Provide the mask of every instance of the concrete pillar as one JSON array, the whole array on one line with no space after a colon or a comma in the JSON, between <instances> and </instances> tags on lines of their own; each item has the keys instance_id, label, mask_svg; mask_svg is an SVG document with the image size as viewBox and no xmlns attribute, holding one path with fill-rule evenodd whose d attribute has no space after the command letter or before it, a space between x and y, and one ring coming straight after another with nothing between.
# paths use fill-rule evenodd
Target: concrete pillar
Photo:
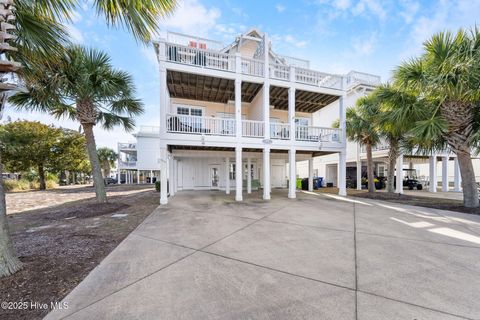
<instances>
[{"instance_id":1,"label":"concrete pillar","mask_svg":"<svg viewBox=\"0 0 480 320\"><path fill-rule=\"evenodd\" d=\"M437 159L436 155L433 155L429 157L429 191L432 192L437 192Z\"/></svg>"},{"instance_id":2,"label":"concrete pillar","mask_svg":"<svg viewBox=\"0 0 480 320\"><path fill-rule=\"evenodd\" d=\"M226 194L230 194L230 160L228 156L225 160L225 176L226 174L225 186Z\"/></svg>"},{"instance_id":3,"label":"concrete pillar","mask_svg":"<svg viewBox=\"0 0 480 320\"><path fill-rule=\"evenodd\" d=\"M251 158L247 158L247 194L251 194L252 188L252 184L251 167Z\"/></svg>"},{"instance_id":4,"label":"concrete pillar","mask_svg":"<svg viewBox=\"0 0 480 320\"><path fill-rule=\"evenodd\" d=\"M137 169L137 184L140 184L140 170Z\"/></svg>"},{"instance_id":5,"label":"concrete pillar","mask_svg":"<svg viewBox=\"0 0 480 320\"><path fill-rule=\"evenodd\" d=\"M167 75L165 63L165 40L159 42L159 77L160 107L160 136L161 138L165 136L167 131L167 114L169 106L168 105L168 96L167 91L168 93L167 82Z\"/></svg>"},{"instance_id":6,"label":"concrete pillar","mask_svg":"<svg viewBox=\"0 0 480 320\"><path fill-rule=\"evenodd\" d=\"M170 195L173 196L175 195L175 186L176 182L174 178L174 161L175 161L172 156L169 160L169 187Z\"/></svg>"},{"instance_id":7,"label":"concrete pillar","mask_svg":"<svg viewBox=\"0 0 480 320\"><path fill-rule=\"evenodd\" d=\"M174 187L174 193L177 193L178 189L178 160L175 159L174 162L174 180L175 182Z\"/></svg>"},{"instance_id":8,"label":"concrete pillar","mask_svg":"<svg viewBox=\"0 0 480 320\"><path fill-rule=\"evenodd\" d=\"M167 182L168 178L167 177L168 157L167 150L166 146L164 146L160 148L160 204L164 205L168 203ZM151 176L151 181L153 180ZM149 172L152 174L152 171Z\"/></svg>"},{"instance_id":9,"label":"concrete pillar","mask_svg":"<svg viewBox=\"0 0 480 320\"><path fill-rule=\"evenodd\" d=\"M265 82L263 86L262 103L263 101L263 119L265 127L264 132L264 138L266 141L270 140L270 104L269 100L270 100L269 94L269 90L270 86L268 82Z\"/></svg>"},{"instance_id":10,"label":"concrete pillar","mask_svg":"<svg viewBox=\"0 0 480 320\"><path fill-rule=\"evenodd\" d=\"M454 160L454 191L459 192L462 190L461 185L461 175L459 163L457 157L455 157Z\"/></svg>"},{"instance_id":11,"label":"concrete pillar","mask_svg":"<svg viewBox=\"0 0 480 320\"><path fill-rule=\"evenodd\" d=\"M288 90L288 119L290 128L289 133L290 133L290 137L289 137L291 141L295 141L296 137L295 120L295 88L291 87Z\"/></svg>"},{"instance_id":12,"label":"concrete pillar","mask_svg":"<svg viewBox=\"0 0 480 320\"><path fill-rule=\"evenodd\" d=\"M341 196L345 196L347 195L346 186L346 153L347 152L343 151L339 153L338 172L337 174L338 178L337 185L339 189L339 195Z\"/></svg>"},{"instance_id":13,"label":"concrete pillar","mask_svg":"<svg viewBox=\"0 0 480 320\"><path fill-rule=\"evenodd\" d=\"M446 156L442 157L442 190L443 192L447 192L449 190L448 181L448 157L444 157Z\"/></svg>"},{"instance_id":14,"label":"concrete pillar","mask_svg":"<svg viewBox=\"0 0 480 320\"><path fill-rule=\"evenodd\" d=\"M241 88L242 82L240 78L237 78L235 81L235 131L237 139L239 139L242 135L242 124L241 103ZM237 56L237 60L239 58L238 54Z\"/></svg>"},{"instance_id":15,"label":"concrete pillar","mask_svg":"<svg viewBox=\"0 0 480 320\"><path fill-rule=\"evenodd\" d=\"M308 191L312 191L314 190L313 183L313 158L310 158L308 161Z\"/></svg>"},{"instance_id":16,"label":"concrete pillar","mask_svg":"<svg viewBox=\"0 0 480 320\"><path fill-rule=\"evenodd\" d=\"M153 183L153 172L154 171L150 170L150 183Z\"/></svg>"},{"instance_id":17,"label":"concrete pillar","mask_svg":"<svg viewBox=\"0 0 480 320\"><path fill-rule=\"evenodd\" d=\"M357 160L356 163L356 188L357 190L361 190L362 188L362 164L361 160Z\"/></svg>"},{"instance_id":18,"label":"concrete pillar","mask_svg":"<svg viewBox=\"0 0 480 320\"><path fill-rule=\"evenodd\" d=\"M288 152L289 158L289 188L288 197L293 199L296 198L296 152L295 148L292 147Z\"/></svg>"},{"instance_id":19,"label":"concrete pillar","mask_svg":"<svg viewBox=\"0 0 480 320\"><path fill-rule=\"evenodd\" d=\"M243 177L242 170L243 172L242 159L242 148L240 147L236 147L235 152L235 160L236 172L235 176L236 184L236 193L235 200L237 201L241 201L243 200L242 189L242 183Z\"/></svg>"},{"instance_id":20,"label":"concrete pillar","mask_svg":"<svg viewBox=\"0 0 480 320\"><path fill-rule=\"evenodd\" d=\"M403 194L403 165L404 161L403 156L401 153L397 158L396 165L396 193Z\"/></svg>"},{"instance_id":21,"label":"concrete pillar","mask_svg":"<svg viewBox=\"0 0 480 320\"><path fill-rule=\"evenodd\" d=\"M263 150L263 199L266 200L270 200L270 190L271 186L270 177L270 148L266 147Z\"/></svg>"},{"instance_id":22,"label":"concrete pillar","mask_svg":"<svg viewBox=\"0 0 480 320\"><path fill-rule=\"evenodd\" d=\"M119 168L118 171L117 178L118 176L117 180L117 184L121 184L121 171Z\"/></svg>"}]
</instances>

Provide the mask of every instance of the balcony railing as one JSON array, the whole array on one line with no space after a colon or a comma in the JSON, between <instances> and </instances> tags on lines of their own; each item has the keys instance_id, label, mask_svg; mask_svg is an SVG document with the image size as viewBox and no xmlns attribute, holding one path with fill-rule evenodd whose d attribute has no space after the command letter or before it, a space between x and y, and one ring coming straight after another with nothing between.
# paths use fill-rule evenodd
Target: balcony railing
<instances>
[{"instance_id":1,"label":"balcony railing","mask_svg":"<svg viewBox=\"0 0 480 320\"><path fill-rule=\"evenodd\" d=\"M118 146L119 149L136 149L136 143L119 143Z\"/></svg>"},{"instance_id":2,"label":"balcony railing","mask_svg":"<svg viewBox=\"0 0 480 320\"><path fill-rule=\"evenodd\" d=\"M346 77L347 87L352 87L358 84L370 85L371 86L377 86L381 84L381 80L380 76L355 71L351 71Z\"/></svg>"},{"instance_id":3,"label":"balcony railing","mask_svg":"<svg viewBox=\"0 0 480 320\"><path fill-rule=\"evenodd\" d=\"M289 80L290 78L290 66L286 65L276 64L270 64L270 77L275 79L284 80Z\"/></svg>"},{"instance_id":4,"label":"balcony railing","mask_svg":"<svg viewBox=\"0 0 480 320\"><path fill-rule=\"evenodd\" d=\"M338 75L329 74L320 72L314 70L301 68L295 68L295 77L297 82L308 84L316 86L332 88L337 89L342 89L342 77Z\"/></svg>"},{"instance_id":5,"label":"balcony railing","mask_svg":"<svg viewBox=\"0 0 480 320\"><path fill-rule=\"evenodd\" d=\"M264 136L264 122L262 121L248 120L242 120L242 136L245 137L256 137L263 138Z\"/></svg>"},{"instance_id":6,"label":"balcony railing","mask_svg":"<svg viewBox=\"0 0 480 320\"><path fill-rule=\"evenodd\" d=\"M241 72L244 74L262 77L264 76L264 62L260 60L255 59L243 58L242 56L241 61Z\"/></svg>"},{"instance_id":7,"label":"balcony railing","mask_svg":"<svg viewBox=\"0 0 480 320\"><path fill-rule=\"evenodd\" d=\"M290 131L290 126L289 124L277 123L271 123L270 126L270 137L273 139L281 139L283 140L291 138L289 133Z\"/></svg>"},{"instance_id":8,"label":"balcony railing","mask_svg":"<svg viewBox=\"0 0 480 320\"><path fill-rule=\"evenodd\" d=\"M175 44L170 43L166 43L165 48L166 59L169 61L184 64L225 71L235 71L235 56L217 51Z\"/></svg>"},{"instance_id":9,"label":"balcony railing","mask_svg":"<svg viewBox=\"0 0 480 320\"><path fill-rule=\"evenodd\" d=\"M222 118L208 117L184 115L177 115L167 114L167 131L174 133L182 133L197 134L212 135L235 136L235 119L229 118Z\"/></svg>"},{"instance_id":10,"label":"balcony railing","mask_svg":"<svg viewBox=\"0 0 480 320\"><path fill-rule=\"evenodd\" d=\"M131 161L119 161L119 166L122 168L131 168L136 166L137 161L133 160L129 160Z\"/></svg>"},{"instance_id":11,"label":"balcony railing","mask_svg":"<svg viewBox=\"0 0 480 320\"><path fill-rule=\"evenodd\" d=\"M303 141L326 142L336 142L341 143L341 129L319 127L311 126L296 126L296 141Z\"/></svg>"}]
</instances>

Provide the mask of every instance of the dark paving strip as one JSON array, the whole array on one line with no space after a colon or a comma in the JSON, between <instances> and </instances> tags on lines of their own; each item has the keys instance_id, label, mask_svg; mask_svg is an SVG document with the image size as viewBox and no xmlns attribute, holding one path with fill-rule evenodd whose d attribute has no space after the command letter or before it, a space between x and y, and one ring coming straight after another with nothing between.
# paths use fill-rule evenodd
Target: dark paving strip
<instances>
[{"instance_id":1,"label":"dark paving strip","mask_svg":"<svg viewBox=\"0 0 480 320\"><path fill-rule=\"evenodd\" d=\"M359 292L364 294L373 296L400 303L416 307L421 308L435 312L436 312L468 320L479 320L477 319L468 317L448 312L428 307L397 299L381 295L371 292L360 290L356 290Z\"/></svg>"},{"instance_id":2,"label":"dark paving strip","mask_svg":"<svg viewBox=\"0 0 480 320\"><path fill-rule=\"evenodd\" d=\"M387 238L403 240L411 241L422 242L441 245L453 246L458 247L462 247L476 249L480 249L480 246L468 245L457 244L441 242L442 241L436 241L412 238L402 237L390 235L371 233L367 232L357 231L357 234L360 234L372 236Z\"/></svg>"},{"instance_id":3,"label":"dark paving strip","mask_svg":"<svg viewBox=\"0 0 480 320\"><path fill-rule=\"evenodd\" d=\"M281 224L291 225L295 226L306 227L316 229L320 229L334 231L350 233L353 233L353 231L347 230L338 229L334 228L319 226L304 224L295 223L278 220L270 219L265 219L264 221Z\"/></svg>"},{"instance_id":4,"label":"dark paving strip","mask_svg":"<svg viewBox=\"0 0 480 320\"><path fill-rule=\"evenodd\" d=\"M238 229L227 235L199 249L190 248L186 246L182 246L177 244L168 242L153 238L145 237L150 239L159 241L173 245L179 246L193 250L194 251L183 257L172 262L167 265L140 278L127 285L115 290L109 294L92 302L85 306L59 319L65 319L89 307L90 306L99 302L118 292L123 290L163 270L185 259L198 252L204 252L203 250L239 232L273 214L279 211L284 208L281 208L257 220L255 220L251 223L243 227ZM138 236L137 234L134 235Z\"/></svg>"},{"instance_id":5,"label":"dark paving strip","mask_svg":"<svg viewBox=\"0 0 480 320\"><path fill-rule=\"evenodd\" d=\"M354 251L355 281L355 319L358 319L358 277L357 248L357 244L356 233L357 235L356 226L356 207L354 202L353 204L353 225L354 231L353 233Z\"/></svg>"}]
</instances>

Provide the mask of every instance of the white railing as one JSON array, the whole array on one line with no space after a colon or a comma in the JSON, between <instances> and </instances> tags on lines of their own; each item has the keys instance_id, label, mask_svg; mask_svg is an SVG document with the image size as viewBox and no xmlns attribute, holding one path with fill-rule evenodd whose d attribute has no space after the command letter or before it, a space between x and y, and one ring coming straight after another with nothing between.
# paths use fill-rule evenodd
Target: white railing
<instances>
[{"instance_id":1,"label":"white railing","mask_svg":"<svg viewBox=\"0 0 480 320\"><path fill-rule=\"evenodd\" d=\"M118 143L118 148L121 149L136 149L136 143Z\"/></svg>"},{"instance_id":2,"label":"white railing","mask_svg":"<svg viewBox=\"0 0 480 320\"><path fill-rule=\"evenodd\" d=\"M279 56L281 55L277 56L282 60L288 65L309 69L310 67L310 61L308 60L298 58L287 56Z\"/></svg>"},{"instance_id":3,"label":"white railing","mask_svg":"<svg viewBox=\"0 0 480 320\"><path fill-rule=\"evenodd\" d=\"M270 64L270 77L273 78L283 80L289 80L290 78L290 66L278 64Z\"/></svg>"},{"instance_id":4,"label":"white railing","mask_svg":"<svg viewBox=\"0 0 480 320\"><path fill-rule=\"evenodd\" d=\"M327 142L336 142L341 143L341 129L330 128L310 126L295 126L296 136L296 140L299 141Z\"/></svg>"},{"instance_id":5,"label":"white railing","mask_svg":"<svg viewBox=\"0 0 480 320\"><path fill-rule=\"evenodd\" d=\"M318 86L338 89L342 89L342 77L338 75L329 74L320 72L314 70L301 68L295 68L295 80L298 82Z\"/></svg>"},{"instance_id":6,"label":"white railing","mask_svg":"<svg viewBox=\"0 0 480 320\"><path fill-rule=\"evenodd\" d=\"M167 42L180 45L193 47L197 47L201 49L216 50L220 50L225 47L223 43L219 41L184 34L175 32L168 31L167 36Z\"/></svg>"},{"instance_id":7,"label":"white railing","mask_svg":"<svg viewBox=\"0 0 480 320\"><path fill-rule=\"evenodd\" d=\"M242 56L241 61L241 72L244 74L262 77L264 76L264 62L260 60L255 59L243 58Z\"/></svg>"},{"instance_id":8,"label":"white railing","mask_svg":"<svg viewBox=\"0 0 480 320\"><path fill-rule=\"evenodd\" d=\"M376 75L354 71L348 73L346 79L347 77L346 83L347 81L347 87L352 87L358 84L361 84L373 86L377 86L381 84L381 77Z\"/></svg>"},{"instance_id":9,"label":"white railing","mask_svg":"<svg viewBox=\"0 0 480 320\"><path fill-rule=\"evenodd\" d=\"M290 137L289 133L290 129L290 125L289 124L277 123L271 123L270 126L270 137L273 139L289 139Z\"/></svg>"},{"instance_id":10,"label":"white railing","mask_svg":"<svg viewBox=\"0 0 480 320\"><path fill-rule=\"evenodd\" d=\"M235 119L229 118L204 117L200 116L179 115L167 114L167 132L178 133L213 135L234 136L235 134Z\"/></svg>"},{"instance_id":11,"label":"white railing","mask_svg":"<svg viewBox=\"0 0 480 320\"><path fill-rule=\"evenodd\" d=\"M248 120L242 120L242 136L245 137L264 137L264 122L262 121Z\"/></svg>"},{"instance_id":12,"label":"white railing","mask_svg":"<svg viewBox=\"0 0 480 320\"><path fill-rule=\"evenodd\" d=\"M160 127L158 126L140 126L139 129L138 133L141 134L147 134L158 135L160 131Z\"/></svg>"},{"instance_id":13,"label":"white railing","mask_svg":"<svg viewBox=\"0 0 480 320\"><path fill-rule=\"evenodd\" d=\"M122 168L128 168L135 167L136 165L136 161L119 161L119 166Z\"/></svg>"},{"instance_id":14,"label":"white railing","mask_svg":"<svg viewBox=\"0 0 480 320\"><path fill-rule=\"evenodd\" d=\"M165 45L166 50L165 54L168 61L207 68L228 71L235 71L235 56L220 52L175 44L167 43Z\"/></svg>"}]
</instances>

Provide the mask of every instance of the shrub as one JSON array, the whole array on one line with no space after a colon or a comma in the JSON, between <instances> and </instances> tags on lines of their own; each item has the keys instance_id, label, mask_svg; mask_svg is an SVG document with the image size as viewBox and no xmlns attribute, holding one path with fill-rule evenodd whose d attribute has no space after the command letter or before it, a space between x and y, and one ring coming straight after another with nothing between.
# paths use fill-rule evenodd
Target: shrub
<instances>
[{"instance_id":1,"label":"shrub","mask_svg":"<svg viewBox=\"0 0 480 320\"><path fill-rule=\"evenodd\" d=\"M160 181L156 181L155 184L155 190L158 192L160 192Z\"/></svg>"},{"instance_id":2,"label":"shrub","mask_svg":"<svg viewBox=\"0 0 480 320\"><path fill-rule=\"evenodd\" d=\"M4 179L3 184L5 191L9 192L10 191L22 191L31 189L30 182L26 180L5 180Z\"/></svg>"}]
</instances>

